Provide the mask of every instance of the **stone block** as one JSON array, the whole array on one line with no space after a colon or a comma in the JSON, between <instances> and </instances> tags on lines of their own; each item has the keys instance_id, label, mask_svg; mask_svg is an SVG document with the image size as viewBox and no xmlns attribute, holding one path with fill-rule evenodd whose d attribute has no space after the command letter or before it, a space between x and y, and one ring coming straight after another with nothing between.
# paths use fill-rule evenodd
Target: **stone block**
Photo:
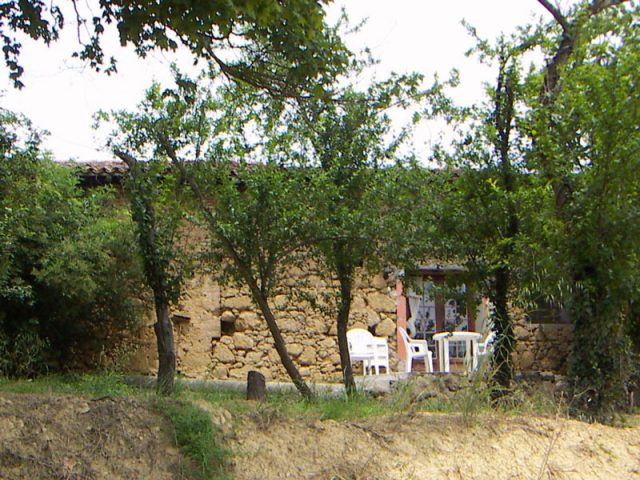
<instances>
[{"instance_id":1,"label":"stone block","mask_svg":"<svg viewBox=\"0 0 640 480\"><path fill-rule=\"evenodd\" d=\"M327 321L321 318L316 317L316 318L309 319L306 323L306 327L301 328L307 333L315 335L321 335L325 333L328 329ZM300 325L304 325L301 322Z\"/></svg>"},{"instance_id":2,"label":"stone block","mask_svg":"<svg viewBox=\"0 0 640 480\"><path fill-rule=\"evenodd\" d=\"M274 349L272 349L268 351L268 358L273 364L278 365L280 364L280 358L276 350Z\"/></svg>"},{"instance_id":3,"label":"stone block","mask_svg":"<svg viewBox=\"0 0 640 480\"><path fill-rule=\"evenodd\" d=\"M371 327L377 325L380 321L381 318L380 315L370 308L366 308L367 321L367 325Z\"/></svg>"},{"instance_id":4,"label":"stone block","mask_svg":"<svg viewBox=\"0 0 640 480\"><path fill-rule=\"evenodd\" d=\"M273 299L273 304L276 309L282 310L286 309L289 303L289 298L285 295L278 295Z\"/></svg>"},{"instance_id":5,"label":"stone block","mask_svg":"<svg viewBox=\"0 0 640 480\"><path fill-rule=\"evenodd\" d=\"M519 369L524 370L531 370L534 365L534 354L532 351L528 350L517 356L517 362Z\"/></svg>"},{"instance_id":6,"label":"stone block","mask_svg":"<svg viewBox=\"0 0 640 480\"><path fill-rule=\"evenodd\" d=\"M303 325L301 322L289 316L284 316L281 318L279 318L277 322L282 332L296 332L302 329Z\"/></svg>"},{"instance_id":7,"label":"stone block","mask_svg":"<svg viewBox=\"0 0 640 480\"><path fill-rule=\"evenodd\" d=\"M323 349L319 349L317 352L318 357L320 360L324 360L332 354L331 350ZM324 363L325 362L320 362L318 363L322 366Z\"/></svg>"},{"instance_id":8,"label":"stone block","mask_svg":"<svg viewBox=\"0 0 640 480\"><path fill-rule=\"evenodd\" d=\"M266 325L258 315L252 311L248 310L240 313L237 318L235 325L236 327L236 331L258 330L262 329L266 330Z\"/></svg>"},{"instance_id":9,"label":"stone block","mask_svg":"<svg viewBox=\"0 0 640 480\"><path fill-rule=\"evenodd\" d=\"M396 309L395 299L387 295L380 293L376 293L368 294L367 300L369 305L375 312L382 313L394 313Z\"/></svg>"},{"instance_id":10,"label":"stone block","mask_svg":"<svg viewBox=\"0 0 640 480\"><path fill-rule=\"evenodd\" d=\"M221 298L227 299L228 298L234 297L242 294L238 289L231 286L228 286L224 288L226 289L220 291Z\"/></svg>"},{"instance_id":11,"label":"stone block","mask_svg":"<svg viewBox=\"0 0 640 480\"><path fill-rule=\"evenodd\" d=\"M253 308L253 304L250 296L246 295L237 295L232 297L224 299L223 306L227 308L236 309L240 311L252 309Z\"/></svg>"},{"instance_id":12,"label":"stone block","mask_svg":"<svg viewBox=\"0 0 640 480\"><path fill-rule=\"evenodd\" d=\"M254 369L250 366L245 365L245 366L230 369L229 373L229 377L231 378L238 379L246 379L247 376L249 371Z\"/></svg>"},{"instance_id":13,"label":"stone block","mask_svg":"<svg viewBox=\"0 0 640 480\"><path fill-rule=\"evenodd\" d=\"M306 347L298 358L298 362L300 365L307 366L314 365L316 362L316 350L312 347Z\"/></svg>"},{"instance_id":14,"label":"stone block","mask_svg":"<svg viewBox=\"0 0 640 480\"><path fill-rule=\"evenodd\" d=\"M251 350L254 348L255 344L254 340L247 335L243 333L236 333L233 337L235 348L242 350Z\"/></svg>"},{"instance_id":15,"label":"stone block","mask_svg":"<svg viewBox=\"0 0 640 480\"><path fill-rule=\"evenodd\" d=\"M213 350L213 358L220 362L225 363L233 363L235 360L235 356L228 346L219 342Z\"/></svg>"},{"instance_id":16,"label":"stone block","mask_svg":"<svg viewBox=\"0 0 640 480\"><path fill-rule=\"evenodd\" d=\"M264 355L264 353L259 351L251 351L253 352L248 352L246 356L246 360L247 364L256 366L262 359Z\"/></svg>"},{"instance_id":17,"label":"stone block","mask_svg":"<svg viewBox=\"0 0 640 480\"><path fill-rule=\"evenodd\" d=\"M212 373L212 377L216 379L224 379L228 378L229 374L229 369L223 365L219 365L214 368Z\"/></svg>"},{"instance_id":18,"label":"stone block","mask_svg":"<svg viewBox=\"0 0 640 480\"><path fill-rule=\"evenodd\" d=\"M388 337L393 335L396 330L396 326L395 322L388 318L387 318L382 321L376 326L375 331L376 336L384 337Z\"/></svg>"},{"instance_id":19,"label":"stone block","mask_svg":"<svg viewBox=\"0 0 640 480\"><path fill-rule=\"evenodd\" d=\"M366 308L366 303L363 297L359 296L355 296L352 302L351 308L351 312L355 314L356 313L364 312Z\"/></svg>"},{"instance_id":20,"label":"stone block","mask_svg":"<svg viewBox=\"0 0 640 480\"><path fill-rule=\"evenodd\" d=\"M531 335L531 333L529 329L523 326L519 325L515 325L514 328L514 337L520 341L524 341L529 339Z\"/></svg>"},{"instance_id":21,"label":"stone block","mask_svg":"<svg viewBox=\"0 0 640 480\"><path fill-rule=\"evenodd\" d=\"M303 350L303 346L299 344L295 343L297 344L293 344L287 345L287 349L290 355L295 358L302 354Z\"/></svg>"},{"instance_id":22,"label":"stone block","mask_svg":"<svg viewBox=\"0 0 640 480\"><path fill-rule=\"evenodd\" d=\"M319 342L318 345L323 349L327 349L331 350L332 349L337 348L337 341L332 338L325 338Z\"/></svg>"},{"instance_id":23,"label":"stone block","mask_svg":"<svg viewBox=\"0 0 640 480\"><path fill-rule=\"evenodd\" d=\"M382 290L387 288L389 286L387 281L384 277L382 273L376 275L371 279L370 284L372 287L378 290Z\"/></svg>"}]
</instances>

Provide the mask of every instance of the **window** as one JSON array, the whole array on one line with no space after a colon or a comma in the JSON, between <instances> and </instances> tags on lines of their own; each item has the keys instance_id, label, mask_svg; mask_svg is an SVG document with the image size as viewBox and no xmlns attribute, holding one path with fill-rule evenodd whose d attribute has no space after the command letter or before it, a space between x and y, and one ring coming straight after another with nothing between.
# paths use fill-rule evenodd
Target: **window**
<instances>
[{"instance_id":1,"label":"window","mask_svg":"<svg viewBox=\"0 0 640 480\"><path fill-rule=\"evenodd\" d=\"M526 314L527 320L531 323L537 324L542 323L550 324L557 323L570 323L570 319L566 310L557 302L552 301L540 296L533 300Z\"/></svg>"},{"instance_id":2,"label":"window","mask_svg":"<svg viewBox=\"0 0 640 480\"><path fill-rule=\"evenodd\" d=\"M414 338L423 339L430 338L436 331L436 305L435 300L431 297L431 292L433 288L433 283L430 281L423 281L423 290L420 296L420 301L416 318L415 319L415 326L416 330Z\"/></svg>"}]
</instances>

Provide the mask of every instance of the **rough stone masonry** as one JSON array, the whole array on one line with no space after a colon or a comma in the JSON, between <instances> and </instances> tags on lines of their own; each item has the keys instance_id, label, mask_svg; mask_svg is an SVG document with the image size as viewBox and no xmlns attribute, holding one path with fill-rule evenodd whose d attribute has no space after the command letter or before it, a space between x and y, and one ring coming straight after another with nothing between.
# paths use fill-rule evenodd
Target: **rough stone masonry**
<instances>
[{"instance_id":1,"label":"rough stone masonry","mask_svg":"<svg viewBox=\"0 0 640 480\"><path fill-rule=\"evenodd\" d=\"M187 285L186 292L174 314L174 322L178 360L178 372L185 377L203 379L245 379L249 370L257 370L269 380L284 380L289 379L273 346L273 341L264 321L245 290L230 286L222 286L209 277L196 276ZM312 382L340 381L341 377L334 310L330 303L336 290L324 278L311 272L295 268L289 271L284 282L286 288L273 298L272 305L290 353L305 378ZM396 329L396 299L395 279L378 274L373 276L361 275L356 283L352 306L350 328L360 327L368 329L377 336L387 338L390 351L390 363L393 370L398 368ZM572 339L571 324L530 324L521 319L515 329L517 343L513 358L516 369L525 371L532 370L563 372ZM153 375L157 369L156 345L153 330L153 316L149 315L146 324L137 332L128 364L133 372ZM310 298L319 304L319 308L311 305Z\"/></svg>"}]
</instances>

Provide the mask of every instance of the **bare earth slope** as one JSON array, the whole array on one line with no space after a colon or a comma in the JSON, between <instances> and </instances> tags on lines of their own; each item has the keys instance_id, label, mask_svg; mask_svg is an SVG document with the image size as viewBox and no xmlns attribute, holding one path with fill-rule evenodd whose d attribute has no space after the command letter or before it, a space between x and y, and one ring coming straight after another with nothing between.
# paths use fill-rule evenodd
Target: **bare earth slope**
<instances>
[{"instance_id":1,"label":"bare earth slope","mask_svg":"<svg viewBox=\"0 0 640 480\"><path fill-rule=\"evenodd\" d=\"M562 419L510 417L476 419L471 426L463 425L461 417L430 414L350 422L318 421L296 425L289 421L276 420L267 425L245 420L237 433L235 476L236 480L273 479L374 479L378 480L441 479L640 479L640 427L616 428Z\"/></svg>"},{"instance_id":2,"label":"bare earth slope","mask_svg":"<svg viewBox=\"0 0 640 480\"><path fill-rule=\"evenodd\" d=\"M475 418L465 424L460 416L430 414L404 415L355 421L299 420L254 414L235 419L234 427L227 423L225 436L233 453L233 475L236 480L303 479L349 480L472 479L640 479L640 422L637 417L629 420L634 426L617 428L563 419L501 416ZM130 399L86 399L68 396L2 394L0 398L0 480L80 479L180 479L184 459L172 445L168 426L163 418L150 411L144 402ZM224 411L208 406L215 423Z\"/></svg>"},{"instance_id":3,"label":"bare earth slope","mask_svg":"<svg viewBox=\"0 0 640 480\"><path fill-rule=\"evenodd\" d=\"M61 479L70 480L125 479L129 480L146 479L160 480L178 478L182 459L178 451L172 447L166 424L162 418L148 411L144 403L131 400L105 398L90 400L69 396L33 395L18 395L2 393L0 397L0 480L29 479Z\"/></svg>"}]
</instances>

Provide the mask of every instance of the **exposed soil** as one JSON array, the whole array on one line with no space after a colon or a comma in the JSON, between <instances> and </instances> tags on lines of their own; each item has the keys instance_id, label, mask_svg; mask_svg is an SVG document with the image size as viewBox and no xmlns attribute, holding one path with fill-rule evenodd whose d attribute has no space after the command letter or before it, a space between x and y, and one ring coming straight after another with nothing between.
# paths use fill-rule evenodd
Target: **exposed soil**
<instances>
[{"instance_id":1,"label":"exposed soil","mask_svg":"<svg viewBox=\"0 0 640 480\"><path fill-rule=\"evenodd\" d=\"M307 420L296 421L267 414L248 414L231 422L228 412L207 405L215 423L222 424L228 444L233 452L233 475L236 480L291 479L363 480L414 479L640 479L640 420L631 418L632 426L620 428L588 424L561 418L513 417L485 417L464 419L460 416L429 414L404 415L355 421ZM2 394L0 398L0 479L74 479L181 479L185 461L172 444L167 423L142 401L106 398L92 400L66 396Z\"/></svg>"},{"instance_id":2,"label":"exposed soil","mask_svg":"<svg viewBox=\"0 0 640 480\"><path fill-rule=\"evenodd\" d=\"M420 414L349 422L319 421L294 424L290 420L254 421L245 418L239 430L236 444L235 479L326 479L343 480L475 479L617 479L640 479L640 427L617 428L583 423L571 420L515 417L472 419L470 427L460 416Z\"/></svg>"},{"instance_id":3,"label":"exposed soil","mask_svg":"<svg viewBox=\"0 0 640 480\"><path fill-rule=\"evenodd\" d=\"M1 393L0 398L0 480L25 479L59 479L70 480L125 479L129 480L150 479L158 480L180 478L184 461L178 450L173 447L168 433L169 427L162 417L149 411L145 404L136 400L104 398L90 400L68 396L34 395L20 395Z\"/></svg>"}]
</instances>

